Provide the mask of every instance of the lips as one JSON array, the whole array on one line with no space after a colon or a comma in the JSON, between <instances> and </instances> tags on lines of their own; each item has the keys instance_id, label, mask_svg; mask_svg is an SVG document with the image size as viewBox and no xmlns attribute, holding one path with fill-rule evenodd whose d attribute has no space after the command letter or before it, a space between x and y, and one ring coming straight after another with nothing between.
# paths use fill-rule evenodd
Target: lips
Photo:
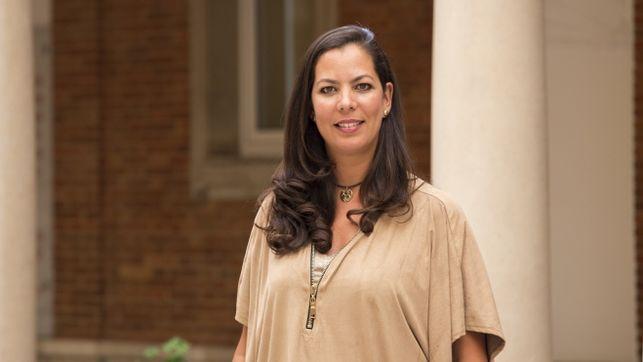
<instances>
[{"instance_id":1,"label":"lips","mask_svg":"<svg viewBox=\"0 0 643 362\"><path fill-rule=\"evenodd\" d=\"M334 124L334 126L344 131L353 130L357 128L359 126L365 122L361 120L352 119L348 119L346 120L342 120Z\"/></svg>"}]
</instances>

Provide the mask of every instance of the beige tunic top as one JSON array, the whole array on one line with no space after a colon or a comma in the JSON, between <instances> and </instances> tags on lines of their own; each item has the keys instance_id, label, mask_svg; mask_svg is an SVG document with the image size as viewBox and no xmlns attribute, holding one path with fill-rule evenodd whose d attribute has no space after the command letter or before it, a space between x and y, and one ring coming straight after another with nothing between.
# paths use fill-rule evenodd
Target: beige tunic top
<instances>
[{"instance_id":1,"label":"beige tunic top","mask_svg":"<svg viewBox=\"0 0 643 362\"><path fill-rule=\"evenodd\" d=\"M425 182L412 196L413 212L399 217L381 216L370 235L360 232L333 258L319 283L316 299L316 315L312 329L307 328L310 303L310 246L280 257L269 249L263 231L253 226L239 281L235 319L248 327L245 361L451 361L452 343L468 330L487 333L487 349L492 360L503 348L505 343L487 273L472 231L461 208L445 193ZM255 219L255 224L265 225L272 198L267 196Z\"/></svg>"}]
</instances>

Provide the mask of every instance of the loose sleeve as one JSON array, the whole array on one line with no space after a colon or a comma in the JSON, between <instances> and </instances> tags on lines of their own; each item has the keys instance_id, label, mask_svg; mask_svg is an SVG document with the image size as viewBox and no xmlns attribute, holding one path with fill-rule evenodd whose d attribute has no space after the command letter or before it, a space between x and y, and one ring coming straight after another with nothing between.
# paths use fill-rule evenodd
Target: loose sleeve
<instances>
[{"instance_id":1,"label":"loose sleeve","mask_svg":"<svg viewBox=\"0 0 643 362\"><path fill-rule=\"evenodd\" d=\"M486 268L470 225L462 209L452 201L443 205L446 224L442 235L438 232L432 244L429 309L429 335L431 354L430 360L441 361L451 361L452 344L468 331L478 332L486 335L486 347L489 360L493 361L504 347L505 341Z\"/></svg>"},{"instance_id":2,"label":"loose sleeve","mask_svg":"<svg viewBox=\"0 0 643 362\"><path fill-rule=\"evenodd\" d=\"M264 231L260 229L257 225L266 226L266 219L264 210L266 202L259 209L253 223L246 250L238 283L235 317L235 320L244 325L248 326L249 313L251 312L251 306L256 300L257 290L260 285L262 267L262 256L266 241Z\"/></svg>"}]
</instances>

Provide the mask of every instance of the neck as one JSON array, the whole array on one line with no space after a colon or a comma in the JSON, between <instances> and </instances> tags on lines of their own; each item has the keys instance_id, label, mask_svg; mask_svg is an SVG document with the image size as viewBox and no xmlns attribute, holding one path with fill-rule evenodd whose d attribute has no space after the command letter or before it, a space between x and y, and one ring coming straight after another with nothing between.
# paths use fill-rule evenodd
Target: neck
<instances>
[{"instance_id":1,"label":"neck","mask_svg":"<svg viewBox=\"0 0 643 362\"><path fill-rule=\"evenodd\" d=\"M354 185L363 181L367 173L371 163L371 159L361 157L359 158L347 156L348 157L342 157L334 160L335 164L335 167L334 171L337 184L345 186Z\"/></svg>"}]
</instances>

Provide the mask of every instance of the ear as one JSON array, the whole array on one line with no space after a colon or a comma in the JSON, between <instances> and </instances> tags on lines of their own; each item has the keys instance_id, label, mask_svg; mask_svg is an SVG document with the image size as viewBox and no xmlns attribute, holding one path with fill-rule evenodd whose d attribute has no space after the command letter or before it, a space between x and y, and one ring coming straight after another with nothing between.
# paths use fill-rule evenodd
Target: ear
<instances>
[{"instance_id":1,"label":"ear","mask_svg":"<svg viewBox=\"0 0 643 362\"><path fill-rule=\"evenodd\" d=\"M385 105L386 109L390 110L391 108L393 96L394 88L393 84L391 82L387 82L385 85L383 97L384 97Z\"/></svg>"}]
</instances>

